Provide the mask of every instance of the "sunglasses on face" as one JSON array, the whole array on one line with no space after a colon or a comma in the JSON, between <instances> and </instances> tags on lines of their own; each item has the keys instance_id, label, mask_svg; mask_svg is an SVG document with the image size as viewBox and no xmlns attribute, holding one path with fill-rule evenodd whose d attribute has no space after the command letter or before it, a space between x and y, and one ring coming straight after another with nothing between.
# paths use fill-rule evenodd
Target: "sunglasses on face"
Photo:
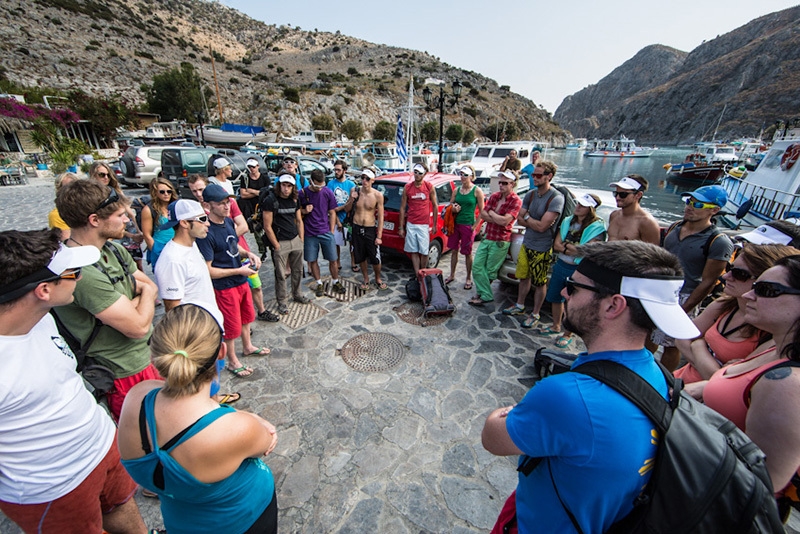
<instances>
[{"instance_id":1,"label":"sunglasses on face","mask_svg":"<svg viewBox=\"0 0 800 534\"><path fill-rule=\"evenodd\" d=\"M728 265L726 269L726 272L730 273L732 278L737 281L744 282L755 277L748 271L744 269L738 268Z\"/></svg>"},{"instance_id":2,"label":"sunglasses on face","mask_svg":"<svg viewBox=\"0 0 800 534\"><path fill-rule=\"evenodd\" d=\"M541 177L545 175L545 173L537 173L535 172L531 175L536 178L537 178Z\"/></svg>"},{"instance_id":3,"label":"sunglasses on face","mask_svg":"<svg viewBox=\"0 0 800 534\"><path fill-rule=\"evenodd\" d=\"M776 282L761 281L753 284L752 288L755 295L761 298L775 298L784 294L796 295L800 295L800 289L796 289Z\"/></svg>"},{"instance_id":4,"label":"sunglasses on face","mask_svg":"<svg viewBox=\"0 0 800 534\"><path fill-rule=\"evenodd\" d=\"M170 190L158 190L158 193L161 194L172 194L172 191Z\"/></svg>"},{"instance_id":5,"label":"sunglasses on face","mask_svg":"<svg viewBox=\"0 0 800 534\"><path fill-rule=\"evenodd\" d=\"M711 209L719 207L714 204L702 202L695 199L691 197L688 197L683 199L687 206L691 206L696 209Z\"/></svg>"},{"instance_id":6,"label":"sunglasses on face","mask_svg":"<svg viewBox=\"0 0 800 534\"><path fill-rule=\"evenodd\" d=\"M625 199L626 198L630 195L636 193L634 192L623 192L613 191L612 194L615 198Z\"/></svg>"},{"instance_id":7,"label":"sunglasses on face","mask_svg":"<svg viewBox=\"0 0 800 534\"><path fill-rule=\"evenodd\" d=\"M103 178L107 178L110 176L109 173L105 172L99 172L99 171L94 174L97 176Z\"/></svg>"},{"instance_id":8,"label":"sunglasses on face","mask_svg":"<svg viewBox=\"0 0 800 534\"><path fill-rule=\"evenodd\" d=\"M504 186L512 185L512 182L506 181L501 181L500 180L499 185Z\"/></svg>"},{"instance_id":9,"label":"sunglasses on face","mask_svg":"<svg viewBox=\"0 0 800 534\"><path fill-rule=\"evenodd\" d=\"M94 213L98 212L104 208L119 201L119 195L115 189L111 188L109 194L105 200L99 204Z\"/></svg>"},{"instance_id":10,"label":"sunglasses on face","mask_svg":"<svg viewBox=\"0 0 800 534\"><path fill-rule=\"evenodd\" d=\"M68 269L61 273L56 279L77 280L81 275L82 268L78 268Z\"/></svg>"},{"instance_id":11,"label":"sunglasses on face","mask_svg":"<svg viewBox=\"0 0 800 534\"><path fill-rule=\"evenodd\" d=\"M576 289L576 288L580 288L588 290L593 292L600 293L601 291L599 288L576 282L570 276L566 280L565 285L568 296L572 296Z\"/></svg>"},{"instance_id":12,"label":"sunglasses on face","mask_svg":"<svg viewBox=\"0 0 800 534\"><path fill-rule=\"evenodd\" d=\"M414 171L414 175L416 175L421 176L425 174L423 173L418 171Z\"/></svg>"},{"instance_id":13,"label":"sunglasses on face","mask_svg":"<svg viewBox=\"0 0 800 534\"><path fill-rule=\"evenodd\" d=\"M205 224L209 220L207 215L202 215L189 220L192 222L198 222L202 224Z\"/></svg>"}]
</instances>

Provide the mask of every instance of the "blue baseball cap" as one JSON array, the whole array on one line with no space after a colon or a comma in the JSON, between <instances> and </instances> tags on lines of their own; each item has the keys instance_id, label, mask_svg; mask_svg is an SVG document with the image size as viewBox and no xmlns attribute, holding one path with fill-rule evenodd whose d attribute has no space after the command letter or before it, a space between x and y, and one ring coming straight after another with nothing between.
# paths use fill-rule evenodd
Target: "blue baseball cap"
<instances>
[{"instance_id":1,"label":"blue baseball cap","mask_svg":"<svg viewBox=\"0 0 800 534\"><path fill-rule=\"evenodd\" d=\"M211 183L203 191L203 200L206 202L221 202L232 196L221 186L219 184Z\"/></svg>"},{"instance_id":2,"label":"blue baseball cap","mask_svg":"<svg viewBox=\"0 0 800 534\"><path fill-rule=\"evenodd\" d=\"M725 206L728 199L726 191L722 186L715 185L701 187L692 192L690 195L699 201L717 205L721 208Z\"/></svg>"}]
</instances>

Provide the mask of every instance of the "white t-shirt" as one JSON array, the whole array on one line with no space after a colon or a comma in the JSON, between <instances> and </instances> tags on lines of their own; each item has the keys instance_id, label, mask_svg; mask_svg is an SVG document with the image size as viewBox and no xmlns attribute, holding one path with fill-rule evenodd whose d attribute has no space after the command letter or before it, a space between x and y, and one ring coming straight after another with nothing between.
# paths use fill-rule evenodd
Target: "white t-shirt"
<instances>
[{"instance_id":1,"label":"white t-shirt","mask_svg":"<svg viewBox=\"0 0 800 534\"><path fill-rule=\"evenodd\" d=\"M17 504L36 504L49 502L65 495L77 487L103 459L113 444L116 428L110 417L96 402L77 373L75 356L57 330L54 320L48 313L24 336L0 336L0 360L2 364L0 375L0 500Z\"/></svg>"},{"instance_id":2,"label":"white t-shirt","mask_svg":"<svg viewBox=\"0 0 800 534\"><path fill-rule=\"evenodd\" d=\"M217 305L213 287L207 264L195 243L190 248L171 240L166 244L159 257L155 271L156 282L159 288L159 296L166 300L180 300L182 304L190 303L203 307L211 313L222 327L223 323L223 316Z\"/></svg>"},{"instance_id":3,"label":"white t-shirt","mask_svg":"<svg viewBox=\"0 0 800 534\"><path fill-rule=\"evenodd\" d=\"M221 181L215 177L209 177L209 182L217 184L224 188L229 195L234 195L233 183L229 180Z\"/></svg>"}]
</instances>

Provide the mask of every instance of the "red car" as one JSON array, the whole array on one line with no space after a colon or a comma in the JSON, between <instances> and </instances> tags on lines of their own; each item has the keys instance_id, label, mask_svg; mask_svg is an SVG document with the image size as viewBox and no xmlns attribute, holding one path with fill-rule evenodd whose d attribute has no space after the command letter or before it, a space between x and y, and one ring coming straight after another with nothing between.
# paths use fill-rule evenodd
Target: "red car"
<instances>
[{"instance_id":1,"label":"red car","mask_svg":"<svg viewBox=\"0 0 800 534\"><path fill-rule=\"evenodd\" d=\"M372 187L384 195L384 227L381 247L382 251L404 253L404 239L398 235L399 211L403 187L414 179L410 171L377 177ZM428 260L428 268L433 268L437 266L442 255L446 250L447 237L443 232L443 214L445 207L449 204L453 189L460 185L460 177L451 174L437 173L430 173L423 179L433 185L433 191L436 195L439 212L437 226L431 233Z\"/></svg>"}]
</instances>

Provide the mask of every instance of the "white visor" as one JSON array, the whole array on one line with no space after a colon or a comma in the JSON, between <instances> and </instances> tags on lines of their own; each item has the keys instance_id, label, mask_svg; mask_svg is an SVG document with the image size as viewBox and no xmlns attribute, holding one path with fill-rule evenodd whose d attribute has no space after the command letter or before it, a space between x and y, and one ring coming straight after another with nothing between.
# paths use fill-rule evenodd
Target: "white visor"
<instances>
[{"instance_id":1,"label":"white visor","mask_svg":"<svg viewBox=\"0 0 800 534\"><path fill-rule=\"evenodd\" d=\"M413 167L412 171L415 172L419 172L424 174L427 173L426 169L420 164L415 164Z\"/></svg>"},{"instance_id":2,"label":"white visor","mask_svg":"<svg viewBox=\"0 0 800 534\"><path fill-rule=\"evenodd\" d=\"M642 184L633 179L627 176L615 182L609 184L609 187L619 187L623 189L637 191L642 187Z\"/></svg>"},{"instance_id":3,"label":"white visor","mask_svg":"<svg viewBox=\"0 0 800 534\"><path fill-rule=\"evenodd\" d=\"M792 241L792 237L787 235L772 227L767 225L762 225L749 232L736 236L740 239L743 239L755 244L776 244L787 245Z\"/></svg>"},{"instance_id":4,"label":"white visor","mask_svg":"<svg viewBox=\"0 0 800 534\"><path fill-rule=\"evenodd\" d=\"M669 336L678 339L692 339L702 335L680 305L679 294L683 284L683 280L667 280L647 278L637 278L623 276L620 285L620 295L638 299L655 325Z\"/></svg>"},{"instance_id":5,"label":"white visor","mask_svg":"<svg viewBox=\"0 0 800 534\"><path fill-rule=\"evenodd\" d=\"M577 203L583 206L588 207L597 207L598 204L590 194L586 194L576 199Z\"/></svg>"}]
</instances>

